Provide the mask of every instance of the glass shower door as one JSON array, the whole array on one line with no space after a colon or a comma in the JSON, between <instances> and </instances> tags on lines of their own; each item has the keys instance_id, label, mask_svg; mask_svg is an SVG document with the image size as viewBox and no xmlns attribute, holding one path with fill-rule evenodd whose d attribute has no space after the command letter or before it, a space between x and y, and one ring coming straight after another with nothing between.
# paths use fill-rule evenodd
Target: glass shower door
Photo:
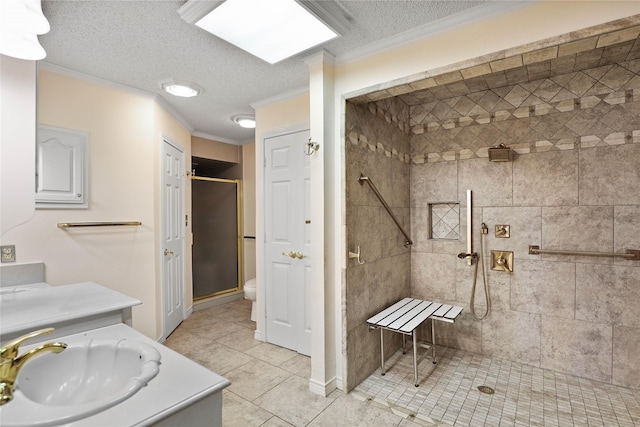
<instances>
[{"instance_id":1,"label":"glass shower door","mask_svg":"<svg viewBox=\"0 0 640 427\"><path fill-rule=\"evenodd\" d=\"M194 300L200 300L231 292L241 290L242 245L240 197L241 193L241 181L215 178L194 177L192 179L192 217L193 245L192 249L193 281Z\"/></svg>"}]
</instances>

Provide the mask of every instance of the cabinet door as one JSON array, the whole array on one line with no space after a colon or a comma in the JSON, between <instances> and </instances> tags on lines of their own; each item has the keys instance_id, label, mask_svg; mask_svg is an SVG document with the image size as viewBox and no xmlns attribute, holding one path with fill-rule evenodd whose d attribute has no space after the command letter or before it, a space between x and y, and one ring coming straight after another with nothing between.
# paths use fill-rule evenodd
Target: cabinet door
<instances>
[{"instance_id":1,"label":"cabinet door","mask_svg":"<svg viewBox=\"0 0 640 427\"><path fill-rule=\"evenodd\" d=\"M88 208L87 162L88 158L88 134L83 132L42 125L38 126L37 144L37 165L36 208Z\"/></svg>"}]
</instances>

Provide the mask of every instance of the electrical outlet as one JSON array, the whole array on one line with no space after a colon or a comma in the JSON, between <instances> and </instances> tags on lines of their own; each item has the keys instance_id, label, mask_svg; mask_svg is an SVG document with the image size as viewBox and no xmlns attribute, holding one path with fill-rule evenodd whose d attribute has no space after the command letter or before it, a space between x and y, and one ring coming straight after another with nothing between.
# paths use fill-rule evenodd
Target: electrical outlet
<instances>
[{"instance_id":1,"label":"electrical outlet","mask_svg":"<svg viewBox=\"0 0 640 427\"><path fill-rule=\"evenodd\" d=\"M16 261L15 250L15 245L8 245L4 246L0 246L0 251L1 255L0 262L3 263L11 263Z\"/></svg>"}]
</instances>

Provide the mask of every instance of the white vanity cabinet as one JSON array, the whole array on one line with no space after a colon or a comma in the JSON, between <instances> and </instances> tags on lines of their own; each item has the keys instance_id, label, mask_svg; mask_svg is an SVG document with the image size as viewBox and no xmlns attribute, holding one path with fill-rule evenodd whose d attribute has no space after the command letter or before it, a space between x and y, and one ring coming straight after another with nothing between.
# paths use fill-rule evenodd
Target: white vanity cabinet
<instances>
[{"instance_id":1,"label":"white vanity cabinet","mask_svg":"<svg viewBox=\"0 0 640 427\"><path fill-rule=\"evenodd\" d=\"M43 125L39 125L37 135L37 159L36 208L88 208L88 173L87 169L88 161L88 133Z\"/></svg>"},{"instance_id":2,"label":"white vanity cabinet","mask_svg":"<svg viewBox=\"0 0 640 427\"><path fill-rule=\"evenodd\" d=\"M76 284L40 287L24 284L14 287L19 289L4 288L7 292L0 293L0 340L4 343L29 332L47 327L55 327L54 333L41 335L28 340L21 349L22 354L41 342L60 341L72 346L80 346L93 342L111 342L125 340L141 343L154 348L160 356L159 372L146 385L129 397L98 412L89 413L83 418L69 419L69 413L82 410L83 404L52 407L26 398L18 387L14 395L14 400L0 407L0 425L10 427L30 427L36 425L62 425L66 427L111 426L134 427L206 426L217 427L222 426L223 389L231 384L228 380L131 328L131 309L140 301L91 282ZM63 415L59 419L47 418L47 414L60 413L55 408L62 408Z\"/></svg>"},{"instance_id":3,"label":"white vanity cabinet","mask_svg":"<svg viewBox=\"0 0 640 427\"><path fill-rule=\"evenodd\" d=\"M0 341L5 342L39 329L53 327L54 333L30 339L31 344L43 341L47 341L71 334L122 323L132 325L132 307L142 303L138 300L91 282L57 286L49 286L45 288L4 294L0 295Z\"/></svg>"}]
</instances>

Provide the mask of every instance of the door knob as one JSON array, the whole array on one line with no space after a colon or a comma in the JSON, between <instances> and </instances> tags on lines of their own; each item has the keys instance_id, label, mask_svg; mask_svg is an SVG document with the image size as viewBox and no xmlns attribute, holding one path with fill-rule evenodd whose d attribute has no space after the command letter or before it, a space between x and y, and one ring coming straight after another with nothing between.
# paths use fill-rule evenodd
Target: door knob
<instances>
[{"instance_id":1,"label":"door knob","mask_svg":"<svg viewBox=\"0 0 640 427\"><path fill-rule=\"evenodd\" d=\"M304 258L304 254L301 252L289 251L291 252L282 252L282 255L287 256L288 256L291 258L295 258L302 259Z\"/></svg>"},{"instance_id":2,"label":"door knob","mask_svg":"<svg viewBox=\"0 0 640 427\"><path fill-rule=\"evenodd\" d=\"M174 252L167 249L164 250L164 254L165 256L168 255L173 255L174 253Z\"/></svg>"}]
</instances>

